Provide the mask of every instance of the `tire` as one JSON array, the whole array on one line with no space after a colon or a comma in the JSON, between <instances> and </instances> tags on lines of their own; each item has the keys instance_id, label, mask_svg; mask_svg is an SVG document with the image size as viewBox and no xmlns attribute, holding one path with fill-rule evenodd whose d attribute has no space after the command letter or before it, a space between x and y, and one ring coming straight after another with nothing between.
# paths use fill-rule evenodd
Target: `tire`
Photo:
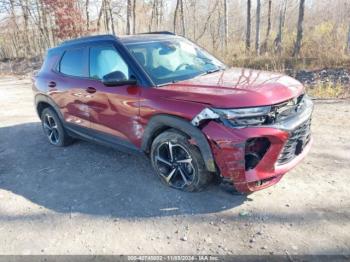
<instances>
[{"instance_id":1,"label":"tire","mask_svg":"<svg viewBox=\"0 0 350 262\"><path fill-rule=\"evenodd\" d=\"M181 133L174 130L170 130L162 133L154 139L151 149L151 159L153 167L163 183L173 188L189 192L201 191L208 185L212 177L211 173L207 171L204 161L198 148L188 142L188 138ZM172 151L172 157L170 153L170 147Z\"/></svg>"},{"instance_id":2,"label":"tire","mask_svg":"<svg viewBox=\"0 0 350 262\"><path fill-rule=\"evenodd\" d=\"M51 144L58 147L63 147L68 145L72 143L73 139L69 136L68 135L64 129L63 125L59 118L57 114L53 109L49 108L45 108L42 113L41 116L41 120L43 131L47 138L50 143Z\"/></svg>"}]
</instances>

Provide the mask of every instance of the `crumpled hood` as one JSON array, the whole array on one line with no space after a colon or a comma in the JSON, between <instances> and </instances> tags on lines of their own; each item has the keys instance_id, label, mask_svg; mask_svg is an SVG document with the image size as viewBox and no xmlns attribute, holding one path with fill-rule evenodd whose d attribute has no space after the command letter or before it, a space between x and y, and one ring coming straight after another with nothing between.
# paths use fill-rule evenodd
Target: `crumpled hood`
<instances>
[{"instance_id":1,"label":"crumpled hood","mask_svg":"<svg viewBox=\"0 0 350 262\"><path fill-rule=\"evenodd\" d=\"M157 88L159 91L164 90L168 99L173 99L191 101L201 103L208 104L214 107L223 108L245 107L260 106L275 104L285 101L298 96L303 92L304 88L300 82L288 76L282 74L271 72L239 68L231 68L231 69L197 77L189 80L179 82Z\"/></svg>"}]
</instances>

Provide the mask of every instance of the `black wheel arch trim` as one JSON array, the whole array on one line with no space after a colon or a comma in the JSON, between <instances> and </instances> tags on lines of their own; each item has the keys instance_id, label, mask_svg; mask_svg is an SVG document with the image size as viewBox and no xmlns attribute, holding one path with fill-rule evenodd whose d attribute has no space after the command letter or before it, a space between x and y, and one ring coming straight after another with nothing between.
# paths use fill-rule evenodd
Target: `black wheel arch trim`
<instances>
[{"instance_id":1,"label":"black wheel arch trim","mask_svg":"<svg viewBox=\"0 0 350 262\"><path fill-rule=\"evenodd\" d=\"M37 113L40 119L40 114L38 108L39 110L38 105L41 103L45 103L51 106L55 111L62 122L64 122L64 119L62 114L60 110L58 105L52 99L46 95L42 94L36 94L35 97L35 105Z\"/></svg>"},{"instance_id":2,"label":"black wheel arch trim","mask_svg":"<svg viewBox=\"0 0 350 262\"><path fill-rule=\"evenodd\" d=\"M206 167L209 172L216 172L215 162L212 153L210 146L205 136L201 131L201 130L194 126L188 121L182 118L176 116L161 114L152 117L149 121L146 127L144 132L141 146L142 150L148 153L150 152L151 144L156 135L153 134L158 134L159 131L164 129L164 127L176 129L188 135L195 140L205 162Z\"/></svg>"}]
</instances>

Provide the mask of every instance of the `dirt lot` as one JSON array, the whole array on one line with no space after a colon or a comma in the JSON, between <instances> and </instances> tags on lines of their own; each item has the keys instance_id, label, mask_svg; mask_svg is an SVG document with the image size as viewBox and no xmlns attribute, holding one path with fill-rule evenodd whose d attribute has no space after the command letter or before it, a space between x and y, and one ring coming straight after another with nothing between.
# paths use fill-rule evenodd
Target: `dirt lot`
<instances>
[{"instance_id":1,"label":"dirt lot","mask_svg":"<svg viewBox=\"0 0 350 262\"><path fill-rule=\"evenodd\" d=\"M314 145L308 157L295 169L286 175L279 184L268 189L246 196L234 194L230 188L223 186L212 186L202 193L184 193L167 188L160 183L146 158L123 153L94 144L80 141L65 149L52 147L46 142L33 107L30 81L7 77L1 77L0 85L0 254L225 254L350 254L350 101L316 101L313 123Z\"/></svg>"}]
</instances>

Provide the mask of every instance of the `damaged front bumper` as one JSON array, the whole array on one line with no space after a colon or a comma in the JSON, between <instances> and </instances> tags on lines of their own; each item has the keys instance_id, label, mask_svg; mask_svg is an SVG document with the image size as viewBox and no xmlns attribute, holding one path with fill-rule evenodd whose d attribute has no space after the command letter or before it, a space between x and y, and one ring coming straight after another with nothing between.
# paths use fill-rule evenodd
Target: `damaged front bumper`
<instances>
[{"instance_id":1,"label":"damaged front bumper","mask_svg":"<svg viewBox=\"0 0 350 262\"><path fill-rule=\"evenodd\" d=\"M291 117L270 125L263 125L250 127L236 128L225 125L217 121L210 121L202 127L202 131L206 136L210 144L215 160L217 167L220 171L221 176L226 180L231 180L238 191L243 192L251 192L263 189L277 183L283 175L299 163L306 155L310 149L312 142L312 138L310 132L311 119L313 108L313 104L311 100L306 98L302 109L296 114ZM255 160L251 162L251 156L256 156Z\"/></svg>"}]
</instances>

